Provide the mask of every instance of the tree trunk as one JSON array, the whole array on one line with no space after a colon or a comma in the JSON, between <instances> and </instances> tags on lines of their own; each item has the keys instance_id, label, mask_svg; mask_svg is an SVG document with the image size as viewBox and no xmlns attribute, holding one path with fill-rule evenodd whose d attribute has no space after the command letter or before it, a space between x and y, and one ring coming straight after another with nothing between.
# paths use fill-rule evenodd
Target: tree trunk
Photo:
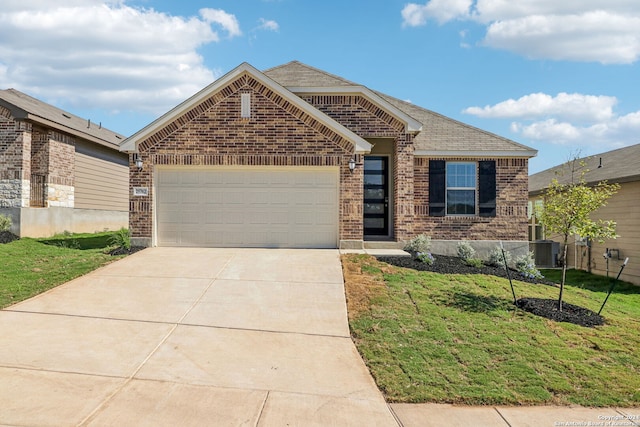
<instances>
[{"instance_id":1,"label":"tree trunk","mask_svg":"<svg viewBox=\"0 0 640 427\"><path fill-rule=\"evenodd\" d=\"M567 263L566 264L567 249L567 245L566 240L565 238L564 250L564 254L563 256L565 260L563 263L562 280L561 280L559 296L558 303L558 310L562 312L562 306L563 294L566 277Z\"/></svg>"}]
</instances>

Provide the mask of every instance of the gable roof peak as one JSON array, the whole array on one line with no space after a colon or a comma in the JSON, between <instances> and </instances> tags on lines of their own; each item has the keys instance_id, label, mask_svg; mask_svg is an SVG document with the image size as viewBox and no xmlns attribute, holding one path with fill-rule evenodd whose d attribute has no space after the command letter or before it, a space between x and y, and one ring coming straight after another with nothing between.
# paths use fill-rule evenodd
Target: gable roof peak
<instances>
[{"instance_id":1,"label":"gable roof peak","mask_svg":"<svg viewBox=\"0 0 640 427\"><path fill-rule=\"evenodd\" d=\"M321 87L362 86L358 84L350 81L341 77L303 63L299 61L295 60L266 70L263 73L280 84L285 87Z\"/></svg>"},{"instance_id":2,"label":"gable roof peak","mask_svg":"<svg viewBox=\"0 0 640 427\"><path fill-rule=\"evenodd\" d=\"M291 104L306 113L314 119L319 121L333 131L354 144L356 153L370 152L371 144L339 123L315 108L257 69L247 62L243 62L238 66L213 82L160 117L125 140L120 145L120 151L137 152L139 143L150 137L169 125L174 121L222 90L241 76L246 73L261 84L278 94Z\"/></svg>"}]
</instances>

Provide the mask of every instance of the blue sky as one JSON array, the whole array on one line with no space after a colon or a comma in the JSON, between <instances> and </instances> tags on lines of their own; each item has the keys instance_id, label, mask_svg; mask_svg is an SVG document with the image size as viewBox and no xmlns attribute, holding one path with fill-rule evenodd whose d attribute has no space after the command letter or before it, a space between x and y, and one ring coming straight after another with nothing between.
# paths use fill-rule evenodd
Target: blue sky
<instances>
[{"instance_id":1,"label":"blue sky","mask_svg":"<svg viewBox=\"0 0 640 427\"><path fill-rule=\"evenodd\" d=\"M0 88L12 87L128 136L242 62L264 69L297 60L540 150L530 164L531 173L562 163L577 153L585 156L640 142L640 4L635 0L584 0L569 3L549 0L431 0L427 2L345 0L341 1L267 0L176 1L158 0L4 0L0 16Z\"/></svg>"}]
</instances>

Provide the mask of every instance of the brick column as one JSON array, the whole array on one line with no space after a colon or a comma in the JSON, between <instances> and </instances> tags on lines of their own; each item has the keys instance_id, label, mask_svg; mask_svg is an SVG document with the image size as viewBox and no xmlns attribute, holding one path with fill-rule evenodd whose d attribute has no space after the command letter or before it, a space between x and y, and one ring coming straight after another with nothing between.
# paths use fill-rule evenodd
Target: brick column
<instances>
[{"instance_id":1,"label":"brick column","mask_svg":"<svg viewBox=\"0 0 640 427\"><path fill-rule=\"evenodd\" d=\"M414 156L413 135L409 134L403 134L396 139L394 178L394 206L395 210L394 227L395 239L398 241L408 240L413 237L414 205Z\"/></svg>"}]
</instances>

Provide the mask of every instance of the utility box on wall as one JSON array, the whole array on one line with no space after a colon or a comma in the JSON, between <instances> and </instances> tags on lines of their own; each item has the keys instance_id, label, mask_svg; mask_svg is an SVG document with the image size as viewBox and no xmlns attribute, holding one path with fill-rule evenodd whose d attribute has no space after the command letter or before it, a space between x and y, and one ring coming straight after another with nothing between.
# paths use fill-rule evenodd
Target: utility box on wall
<instances>
[{"instance_id":1,"label":"utility box on wall","mask_svg":"<svg viewBox=\"0 0 640 427\"><path fill-rule=\"evenodd\" d=\"M559 243L551 240L539 240L537 241L529 242L530 251L534 253L534 259L537 268L554 268L558 266Z\"/></svg>"}]
</instances>

